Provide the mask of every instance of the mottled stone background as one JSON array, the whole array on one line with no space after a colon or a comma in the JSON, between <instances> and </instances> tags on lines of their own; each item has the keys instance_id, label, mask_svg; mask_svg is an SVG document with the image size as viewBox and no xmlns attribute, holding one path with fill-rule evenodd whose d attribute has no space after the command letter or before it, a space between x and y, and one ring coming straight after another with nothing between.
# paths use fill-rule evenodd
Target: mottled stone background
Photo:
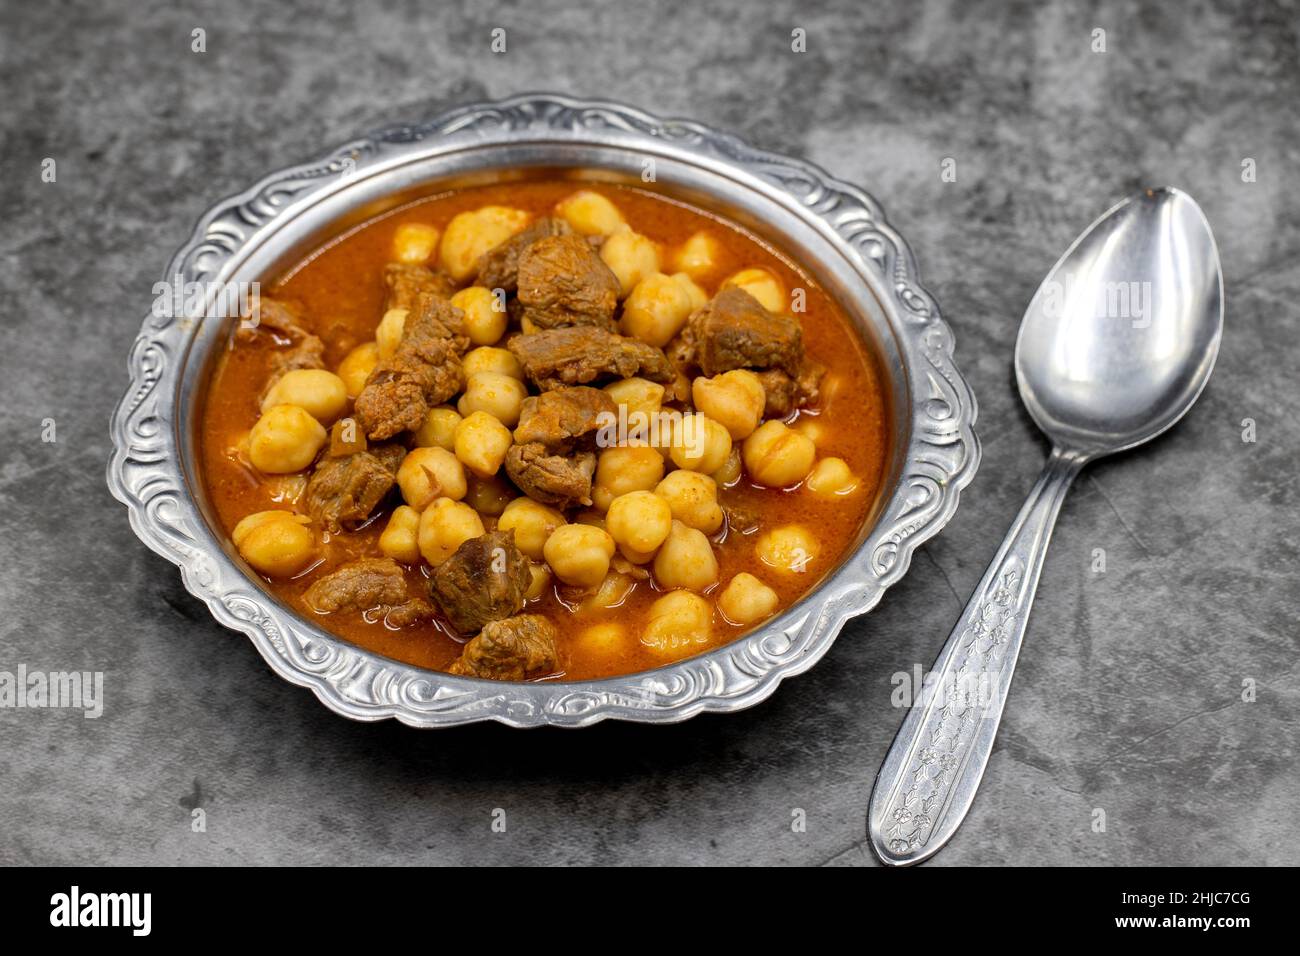
<instances>
[{"instance_id":1,"label":"mottled stone background","mask_svg":"<svg viewBox=\"0 0 1300 956\"><path fill-rule=\"evenodd\" d=\"M1297 864L1297 516L1300 203L1295 195L1300 87L1295 3L822 3L558 3L246 4L3 2L0 25L4 170L0 185L0 383L0 667L105 670L108 708L99 721L72 712L0 711L0 863L868 863L863 817L871 780L903 714L890 705L891 673L929 665L1029 487L1046 451L1015 397L1010 357L1020 314L1042 275L1079 230L1120 196L1143 184L1178 184L1199 199L1217 233L1227 282L1227 330L1214 379L1184 424L1147 449L1089 468L1063 509L996 752L970 818L935 864ZM125 385L124 360L166 261L207 205L272 170L382 124L425 118L451 105L534 88L609 97L726 127L762 145L809 158L880 196L957 333L959 363L978 393L985 461L956 518L872 615L851 625L821 664L749 712L656 729L608 724L580 732L514 732L494 725L439 733L346 722L274 675L244 638L216 625L170 565L141 546L104 486L108 414ZM508 54L488 54L489 30L508 29ZM507 809L508 832L489 833L491 808ZM190 833L190 808L207 811L207 834ZM41 158L57 159L57 184L40 182ZM790 52L791 28L807 29L807 53ZM191 29L207 29L207 53L190 52ZM940 182L941 158L957 159L957 182ZM807 833L790 832L793 807L807 810ZM57 444L39 440L44 418L57 420ZM1257 161L1258 182L1242 183L1244 157ZM1106 549L1107 573L1091 571L1093 548ZM1244 418L1257 422L1258 442L1242 442ZM1105 809L1106 832L1091 832L1093 808ZM1107 52L1090 49L1096 27L1106 29ZM1257 682L1258 700L1241 701L1245 678Z\"/></svg>"}]
</instances>

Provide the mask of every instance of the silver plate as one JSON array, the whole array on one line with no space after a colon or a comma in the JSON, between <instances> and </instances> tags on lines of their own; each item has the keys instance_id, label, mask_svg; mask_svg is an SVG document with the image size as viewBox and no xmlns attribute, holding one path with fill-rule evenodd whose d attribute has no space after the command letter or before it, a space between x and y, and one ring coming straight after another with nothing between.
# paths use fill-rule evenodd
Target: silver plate
<instances>
[{"instance_id":1,"label":"silver plate","mask_svg":"<svg viewBox=\"0 0 1300 956\"><path fill-rule=\"evenodd\" d=\"M455 109L424 124L389 128L347 144L314 162L282 170L208 210L165 274L204 284L255 280L291 265L341 226L363 221L432 189L501 179L529 169L639 183L652 167L656 188L718 212L785 249L840 302L880 359L893 406L894 446L882 492L851 553L802 600L763 626L721 648L649 671L596 681L508 683L462 678L405 665L358 648L303 618L264 589L219 531L197 471L196 422L211 363L229 337L229 322L148 317L129 355L130 386L113 415L108 484L143 543L179 567L185 587L208 605L217 621L247 634L274 670L289 681L310 688L330 709L357 720L395 718L409 725L434 728L491 719L512 726L586 726L608 718L657 723L679 722L703 711L734 712L767 698L784 678L805 671L824 655L848 618L869 611L908 568L913 550L947 524L979 463L975 399L952 361L952 334L918 279L914 256L871 197L811 164L760 150L696 122L659 118L624 105L545 94L530 94Z\"/></svg>"}]
</instances>

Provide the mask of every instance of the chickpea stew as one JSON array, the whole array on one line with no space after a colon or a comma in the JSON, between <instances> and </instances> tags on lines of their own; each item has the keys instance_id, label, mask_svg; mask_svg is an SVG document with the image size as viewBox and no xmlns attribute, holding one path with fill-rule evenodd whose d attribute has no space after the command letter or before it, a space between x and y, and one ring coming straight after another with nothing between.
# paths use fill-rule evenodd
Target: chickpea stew
<instances>
[{"instance_id":1,"label":"chickpea stew","mask_svg":"<svg viewBox=\"0 0 1300 956\"><path fill-rule=\"evenodd\" d=\"M240 323L210 379L199 428L203 477L218 517L236 549L281 600L353 644L416 666L498 680L591 679L645 670L725 644L796 602L852 548L880 489L891 436L880 368L835 302L794 261L740 227L663 195L628 186L547 178L460 189L419 200L336 237L264 288L253 322Z\"/></svg>"}]
</instances>

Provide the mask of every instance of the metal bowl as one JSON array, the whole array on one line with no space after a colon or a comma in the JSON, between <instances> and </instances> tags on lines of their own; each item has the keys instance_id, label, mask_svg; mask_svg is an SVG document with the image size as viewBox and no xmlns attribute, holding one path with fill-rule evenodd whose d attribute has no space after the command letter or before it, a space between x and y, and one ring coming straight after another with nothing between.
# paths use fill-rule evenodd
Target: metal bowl
<instances>
[{"instance_id":1,"label":"metal bowl","mask_svg":"<svg viewBox=\"0 0 1300 956\"><path fill-rule=\"evenodd\" d=\"M246 633L274 670L289 681L310 688L330 709L357 720L394 718L416 727L441 727L491 719L513 726L586 726L608 718L658 723L677 722L704 711L732 712L766 699L784 678L808 670L828 649L847 619L870 610L907 569L914 549L946 525L979 464L975 399L952 361L952 334L918 279L914 257L871 197L808 163L761 151L694 121L664 119L615 103L533 94L459 108L424 124L392 128L355 140L313 162L280 171L210 209L168 267L167 277L213 286L275 274L303 257L324 238L432 190L546 173L639 183L652 168L655 188L726 216L786 250L837 299L881 362L892 402L894 446L879 497L852 550L801 602L728 645L653 670L596 681L507 683L457 677L406 665L358 648L301 617L263 588L220 531L198 473L196 436L201 400L215 358L229 336L230 321L197 321L204 309L175 317L147 318L128 358L131 383L113 416L108 482L143 543L179 566L186 589L206 603L219 622Z\"/></svg>"}]
</instances>

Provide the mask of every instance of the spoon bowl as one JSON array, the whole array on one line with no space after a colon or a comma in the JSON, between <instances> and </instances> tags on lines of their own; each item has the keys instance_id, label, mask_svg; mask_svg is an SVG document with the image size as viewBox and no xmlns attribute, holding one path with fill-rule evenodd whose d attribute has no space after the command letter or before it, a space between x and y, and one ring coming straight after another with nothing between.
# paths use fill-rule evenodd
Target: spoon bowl
<instances>
[{"instance_id":1,"label":"spoon bowl","mask_svg":"<svg viewBox=\"0 0 1300 956\"><path fill-rule=\"evenodd\" d=\"M1133 447L1169 428L1190 408L1210 376L1222 334L1222 279L1217 248L1208 223L1197 203L1183 191L1169 187L1147 190L1125 199L1103 214L1072 244L1043 281L1026 310L1016 344L1015 369L1022 399L1034 420L1056 445L1094 457Z\"/></svg>"}]
</instances>

